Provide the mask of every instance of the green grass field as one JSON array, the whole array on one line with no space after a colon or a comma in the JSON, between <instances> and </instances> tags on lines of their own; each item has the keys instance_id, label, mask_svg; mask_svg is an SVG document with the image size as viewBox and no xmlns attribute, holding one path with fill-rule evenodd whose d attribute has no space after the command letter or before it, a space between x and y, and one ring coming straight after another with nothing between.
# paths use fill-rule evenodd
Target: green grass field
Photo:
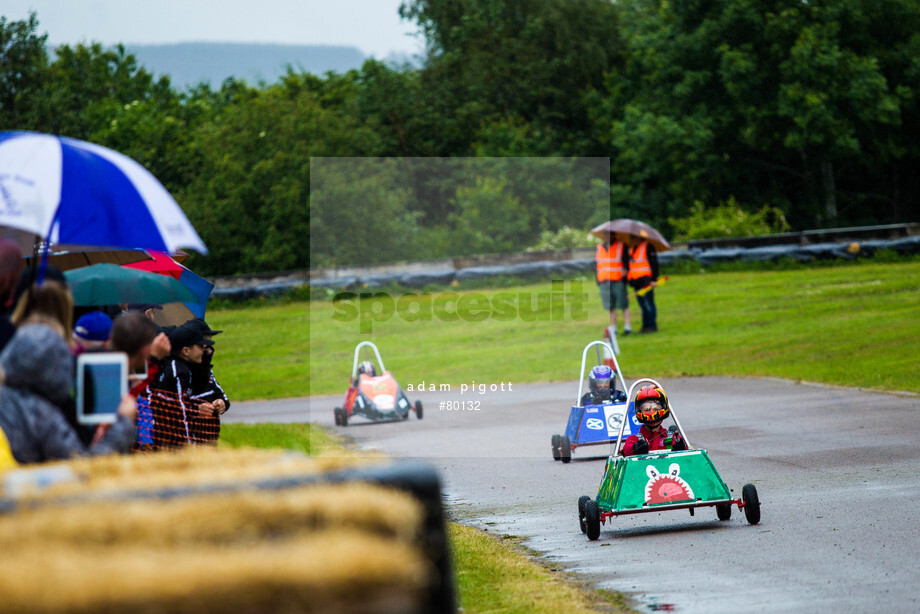
<instances>
[{"instance_id":1,"label":"green grass field","mask_svg":"<svg viewBox=\"0 0 920 614\"><path fill-rule=\"evenodd\" d=\"M380 298L336 304L326 301L279 304L256 308L214 310L207 315L212 326L227 331L217 338L216 374L234 400L343 393L348 382L354 347L361 339L376 342L388 367L404 387L421 381L452 384L569 380L576 378L583 346L600 337L607 320L592 280L585 280L579 288L570 282L545 283L498 290L456 290L451 296L438 292L415 299L417 303L387 316L388 299ZM656 292L660 333L621 337L619 362L627 378L717 375L766 376L888 390L920 392L920 368L911 341L920 337L920 261L894 264L866 263L791 271L706 273L674 276ZM460 299L465 318L449 319ZM640 313L632 298L634 328L639 328Z\"/></svg>"}]
</instances>

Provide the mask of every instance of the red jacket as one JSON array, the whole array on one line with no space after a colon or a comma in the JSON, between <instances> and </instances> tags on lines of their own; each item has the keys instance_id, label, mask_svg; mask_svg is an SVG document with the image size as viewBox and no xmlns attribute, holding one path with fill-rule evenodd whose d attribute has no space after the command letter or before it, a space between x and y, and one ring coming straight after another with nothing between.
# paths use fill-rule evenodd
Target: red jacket
<instances>
[{"instance_id":1,"label":"red jacket","mask_svg":"<svg viewBox=\"0 0 920 614\"><path fill-rule=\"evenodd\" d=\"M664 428L659 428L657 432L653 433L644 424L640 428L640 433L649 444L649 451L662 450L671 449L672 444L680 440L679 434L670 432ZM638 440L638 435L630 435L625 441L623 449L624 456L629 456L634 454L633 447ZM674 437L674 441L666 442L666 439Z\"/></svg>"}]
</instances>

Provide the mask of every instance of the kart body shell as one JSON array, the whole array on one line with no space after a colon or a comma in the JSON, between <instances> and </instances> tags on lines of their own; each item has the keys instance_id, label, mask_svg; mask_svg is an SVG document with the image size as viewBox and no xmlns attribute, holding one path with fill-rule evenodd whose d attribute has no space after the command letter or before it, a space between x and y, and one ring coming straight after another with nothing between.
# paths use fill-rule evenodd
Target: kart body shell
<instances>
[{"instance_id":1,"label":"kart body shell","mask_svg":"<svg viewBox=\"0 0 920 614\"><path fill-rule=\"evenodd\" d=\"M375 422L407 420L410 411L415 411L417 418L421 419L423 415L421 400L412 405L395 378L385 367L377 347L371 341L363 341L358 344L355 349L351 379L351 384L346 393L343 406L335 408L334 414L336 426L347 426L349 420L356 415ZM367 353L374 352L370 362L375 362L379 375L358 374L358 368L363 349L367 360Z\"/></svg>"},{"instance_id":2,"label":"kart body shell","mask_svg":"<svg viewBox=\"0 0 920 614\"><path fill-rule=\"evenodd\" d=\"M653 450L646 454L623 456L620 445L624 440L625 423L621 428L616 453L608 458L595 500L585 495L578 499L579 527L592 540L598 539L601 523L620 515L680 509L689 509L691 516L698 507L715 507L719 520L730 520L732 506L736 505L745 515L750 524L757 524L760 519L760 504L756 489L752 483L744 485L741 498L734 497L717 471L706 450L692 448L677 419L671 403L671 416L686 445L686 450ZM640 384L660 385L652 379L639 379L630 388L628 399L634 399L633 393L639 389Z\"/></svg>"},{"instance_id":3,"label":"kart body shell","mask_svg":"<svg viewBox=\"0 0 920 614\"><path fill-rule=\"evenodd\" d=\"M705 450L693 449L682 451L656 451L643 455L612 457L608 459L603 479L598 489L597 502L601 509L608 511L613 515L655 510L708 506L723 503L731 504L733 500L730 491L719 475Z\"/></svg>"},{"instance_id":4,"label":"kart body shell","mask_svg":"<svg viewBox=\"0 0 920 614\"><path fill-rule=\"evenodd\" d=\"M613 444L617 443L621 426L625 420L626 424L625 436L636 433L641 425L635 418L633 403L619 402L604 404L588 404L584 406L575 405L571 408L564 435L569 439L573 451L579 447L593 445Z\"/></svg>"},{"instance_id":5,"label":"kart body shell","mask_svg":"<svg viewBox=\"0 0 920 614\"><path fill-rule=\"evenodd\" d=\"M572 453L578 448L584 446L617 444L622 434L626 436L638 432L640 425L636 420L632 404L622 401L613 401L601 404L581 404L584 389L585 373L589 351L593 348L597 357L596 365L606 364L615 370L617 388L624 392L627 388L612 346L606 341L593 341L585 346L582 355L578 392L570 411L564 434L551 436L551 447L554 460L560 460L564 463L570 462Z\"/></svg>"}]
</instances>

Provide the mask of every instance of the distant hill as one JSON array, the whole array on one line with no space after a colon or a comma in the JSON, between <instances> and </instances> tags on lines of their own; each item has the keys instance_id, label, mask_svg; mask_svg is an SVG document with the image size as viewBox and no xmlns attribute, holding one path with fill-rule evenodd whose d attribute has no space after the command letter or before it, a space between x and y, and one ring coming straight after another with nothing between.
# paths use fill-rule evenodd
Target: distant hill
<instances>
[{"instance_id":1,"label":"distant hill","mask_svg":"<svg viewBox=\"0 0 920 614\"><path fill-rule=\"evenodd\" d=\"M143 45L125 44L126 50L137 58L139 65L158 77L167 73L174 88L183 89L205 81L217 89L226 78L231 76L242 79L253 86L262 81L269 83L276 82L286 71L288 65L298 72L306 72L320 76L329 71L340 73L359 68L367 58L357 47L308 45L291 45L199 42L156 45Z\"/></svg>"}]
</instances>

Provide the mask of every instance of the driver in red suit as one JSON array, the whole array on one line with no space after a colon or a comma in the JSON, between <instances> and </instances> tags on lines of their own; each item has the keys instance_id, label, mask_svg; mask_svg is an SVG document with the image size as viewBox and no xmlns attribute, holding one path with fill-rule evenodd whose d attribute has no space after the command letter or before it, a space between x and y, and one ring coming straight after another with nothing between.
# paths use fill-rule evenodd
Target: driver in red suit
<instances>
[{"instance_id":1,"label":"driver in red suit","mask_svg":"<svg viewBox=\"0 0 920 614\"><path fill-rule=\"evenodd\" d=\"M362 361L357 368L356 374L351 387L347 390L344 408L350 413L360 389L360 382L363 374L369 377L376 377L376 367L369 361Z\"/></svg>"},{"instance_id":2,"label":"driver in red suit","mask_svg":"<svg viewBox=\"0 0 920 614\"><path fill-rule=\"evenodd\" d=\"M636 414L637 420L642 423L639 434L629 436L624 443L623 452L624 456L644 454L657 450L687 450L687 445L674 425L669 429L662 428L662 422L670 413L668 401L664 392L660 387L651 385L641 388L635 400Z\"/></svg>"}]
</instances>

